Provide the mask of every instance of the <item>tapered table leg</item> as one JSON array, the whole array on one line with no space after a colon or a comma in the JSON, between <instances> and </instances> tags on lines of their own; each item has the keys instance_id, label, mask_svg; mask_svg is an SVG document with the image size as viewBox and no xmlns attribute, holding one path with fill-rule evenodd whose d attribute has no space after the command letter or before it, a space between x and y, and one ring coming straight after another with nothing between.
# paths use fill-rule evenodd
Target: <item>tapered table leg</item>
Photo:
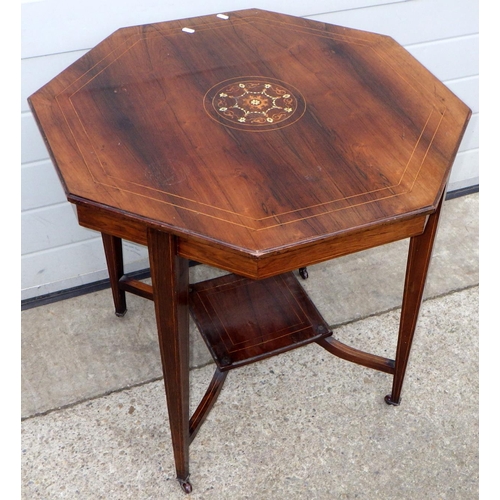
<instances>
[{"instance_id":1,"label":"tapered table leg","mask_svg":"<svg viewBox=\"0 0 500 500\"><path fill-rule=\"evenodd\" d=\"M188 261L177 256L176 251L176 237L166 233L148 228L148 246L157 326L170 426L177 478L185 492L190 492L192 488L189 482L189 329L188 291L189 283Z\"/></svg>"},{"instance_id":2,"label":"tapered table leg","mask_svg":"<svg viewBox=\"0 0 500 500\"><path fill-rule=\"evenodd\" d=\"M429 216L424 232L420 235L411 238L410 241L403 298L395 363L395 369L391 394L385 397L385 403L396 406L400 404L402 387L421 304L428 270L443 200L445 195L443 195L435 213Z\"/></svg>"},{"instance_id":3,"label":"tapered table leg","mask_svg":"<svg viewBox=\"0 0 500 500\"><path fill-rule=\"evenodd\" d=\"M126 302L125 291L119 288L119 279L123 276L124 272L122 241L120 238L103 233L101 233L105 254L115 308L115 314L118 316L123 316L126 312Z\"/></svg>"}]
</instances>

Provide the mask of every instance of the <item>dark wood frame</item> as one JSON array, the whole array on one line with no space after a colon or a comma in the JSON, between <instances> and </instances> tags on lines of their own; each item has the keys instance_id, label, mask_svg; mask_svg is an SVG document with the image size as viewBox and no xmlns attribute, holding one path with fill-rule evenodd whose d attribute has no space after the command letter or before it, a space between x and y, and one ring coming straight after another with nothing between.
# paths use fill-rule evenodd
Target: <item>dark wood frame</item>
<instances>
[{"instance_id":1,"label":"dark wood frame","mask_svg":"<svg viewBox=\"0 0 500 500\"><path fill-rule=\"evenodd\" d=\"M338 357L393 375L392 391L385 399L390 406L399 404L447 180L472 111L391 37L249 8L221 18L215 15L120 29L112 34L30 97L29 103L70 202L75 204L80 225L101 232L117 316L124 315L127 291L154 301L177 476L185 492L192 491L189 479L189 445L218 396L229 369L314 341ZM250 300L258 304L267 285L277 287L277 277L294 270L307 279L307 266L405 238L411 238L395 360L352 349L336 340L308 297L285 279L279 309L280 333L259 344L253 336L267 321L256 306L248 328L251 341L241 341L241 331L221 321L220 337L211 330L216 321L191 308L218 366L211 383L195 414L189 419L189 312L200 287L190 290L188 271L190 259L237 274ZM122 239L148 246L152 286L124 272ZM290 319L283 304L288 301L303 311ZM231 359L238 341L244 348ZM254 280L271 280L261 287Z\"/></svg>"},{"instance_id":2,"label":"dark wood frame","mask_svg":"<svg viewBox=\"0 0 500 500\"><path fill-rule=\"evenodd\" d=\"M217 399L228 374L218 366L204 396L190 419L189 412L189 260L180 255L181 242L177 236L148 226L145 230L150 261L152 286L128 277L124 272L121 236L102 233L116 315L123 316L126 310L125 292L129 292L154 301L170 426L178 481L185 492L191 492L192 488L189 478L189 446ZM329 334L314 341L331 353L343 359L393 375L392 392L384 397L387 404L396 406L400 404L402 388L415 331L443 200L443 195L436 211L429 216L420 235L409 232L410 242L395 360L364 352L344 344ZM90 217L95 216L93 227L98 228L99 212L95 213L91 208L79 209L79 214L84 214L83 225L88 225ZM389 241L401 239L404 235L397 226L395 230L386 232ZM301 263L315 263L315 254L308 253ZM366 244L361 240L343 248L365 248Z\"/></svg>"}]
</instances>

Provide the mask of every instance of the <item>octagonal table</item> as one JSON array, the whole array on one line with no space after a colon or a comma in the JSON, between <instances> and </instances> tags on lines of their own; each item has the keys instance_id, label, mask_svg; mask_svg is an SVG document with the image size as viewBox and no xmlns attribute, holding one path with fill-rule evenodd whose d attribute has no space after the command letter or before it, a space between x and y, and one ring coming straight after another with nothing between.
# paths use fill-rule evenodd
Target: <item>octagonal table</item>
<instances>
[{"instance_id":1,"label":"octagonal table","mask_svg":"<svg viewBox=\"0 0 500 500\"><path fill-rule=\"evenodd\" d=\"M79 224L102 233L117 316L126 313L126 291L154 300L177 477L185 491L190 492L188 447L215 401L229 370L314 341L337 356L393 375L392 393L385 398L388 404L398 405L447 180L471 110L390 37L254 9L176 21L119 29L28 99L68 197L76 205ZM363 352L334 340L330 329L291 271L299 269L306 278L306 266L408 237L411 238L395 360ZM190 310L217 364L214 377L196 412L189 417L188 315ZM152 286L133 279L124 272L122 238L148 246ZM224 277L190 286L188 276L189 259L232 272Z\"/></svg>"}]
</instances>

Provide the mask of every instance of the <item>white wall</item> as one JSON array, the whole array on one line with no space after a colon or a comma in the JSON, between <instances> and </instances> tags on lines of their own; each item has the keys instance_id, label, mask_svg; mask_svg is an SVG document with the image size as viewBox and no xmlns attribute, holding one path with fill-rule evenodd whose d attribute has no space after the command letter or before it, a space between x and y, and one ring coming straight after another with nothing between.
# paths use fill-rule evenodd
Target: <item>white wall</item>
<instances>
[{"instance_id":1,"label":"white wall","mask_svg":"<svg viewBox=\"0 0 500 500\"><path fill-rule=\"evenodd\" d=\"M27 103L27 97L116 29L124 26L169 20L248 8L259 8L390 35L405 47L472 108L473 115L452 171L449 188L453 190L478 184L478 116L478 2L473 0L314 0L308 2L289 0L193 0L186 2L167 0L87 0L79 2L72 0L22 0L21 160L22 224L22 300L106 278L107 274L100 236L79 226L72 206L67 202ZM126 243L127 272L148 267L146 249Z\"/></svg>"}]
</instances>

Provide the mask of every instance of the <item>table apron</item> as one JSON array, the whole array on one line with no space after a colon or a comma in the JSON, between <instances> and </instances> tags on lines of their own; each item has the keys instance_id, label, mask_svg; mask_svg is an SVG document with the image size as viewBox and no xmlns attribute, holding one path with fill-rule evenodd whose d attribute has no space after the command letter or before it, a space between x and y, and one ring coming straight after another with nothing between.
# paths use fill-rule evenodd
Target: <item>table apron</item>
<instances>
[{"instance_id":1,"label":"table apron","mask_svg":"<svg viewBox=\"0 0 500 500\"><path fill-rule=\"evenodd\" d=\"M427 222L428 214L420 214L413 217L371 227L352 233L343 234L260 255L256 255L218 244L212 241L206 241L193 237L177 235L178 246L177 253L181 257L219 268L253 279L262 279L378 246L422 234ZM111 212L99 207L77 204L78 223L84 227L127 240L147 247L147 233L148 223Z\"/></svg>"}]
</instances>

